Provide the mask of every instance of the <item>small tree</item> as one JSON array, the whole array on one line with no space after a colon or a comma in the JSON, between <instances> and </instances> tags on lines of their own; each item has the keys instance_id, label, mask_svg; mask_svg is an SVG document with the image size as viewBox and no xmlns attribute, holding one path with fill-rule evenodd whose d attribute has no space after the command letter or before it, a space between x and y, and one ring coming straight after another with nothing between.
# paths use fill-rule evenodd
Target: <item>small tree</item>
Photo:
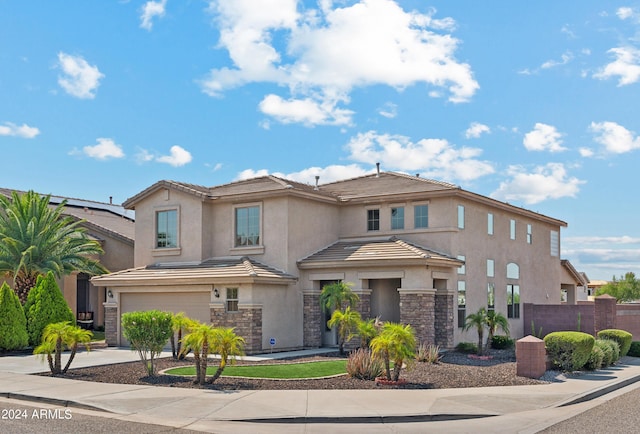
<instances>
[{"instance_id":1,"label":"small tree","mask_svg":"<svg viewBox=\"0 0 640 434\"><path fill-rule=\"evenodd\" d=\"M619 280L613 277L612 281L604 285L596 291L596 296L607 294L616 298L618 303L628 302L638 300L640 299L640 280L636 278L635 274L633 272L629 272L619 279Z\"/></svg>"},{"instance_id":2,"label":"small tree","mask_svg":"<svg viewBox=\"0 0 640 434\"><path fill-rule=\"evenodd\" d=\"M208 365L208 355L211 353L212 343L214 339L214 328L210 325L201 323L197 321L194 321L189 324L188 333L182 340L182 348L181 353L183 356L189 351L193 352L196 371L196 378L194 382L203 386L206 380L206 372Z\"/></svg>"},{"instance_id":3,"label":"small tree","mask_svg":"<svg viewBox=\"0 0 640 434\"><path fill-rule=\"evenodd\" d=\"M482 307L475 313L469 314L465 319L465 323L462 331L466 331L472 328L476 328L478 335L478 342L477 349L478 355L481 355L483 352L483 345L484 329L487 325L487 313L486 308Z\"/></svg>"},{"instance_id":4,"label":"small tree","mask_svg":"<svg viewBox=\"0 0 640 434\"><path fill-rule=\"evenodd\" d=\"M182 312L172 315L172 334L170 340L172 351L172 355L174 359L179 360L183 360L186 354L181 351L182 345L182 338L183 332L187 330L189 326L194 320L189 318Z\"/></svg>"},{"instance_id":5,"label":"small tree","mask_svg":"<svg viewBox=\"0 0 640 434\"><path fill-rule=\"evenodd\" d=\"M236 357L244 355L244 349L245 339L235 333L233 328L215 328L213 341L212 352L217 354L220 356L220 360L218 368L211 379L211 383L215 382L220 377L228 362L235 363Z\"/></svg>"},{"instance_id":6,"label":"small tree","mask_svg":"<svg viewBox=\"0 0 640 434\"><path fill-rule=\"evenodd\" d=\"M510 332L508 320L502 313L498 313L492 310L487 313L486 318L486 322L488 330L487 349L489 348L493 340L495 333L498 328L502 329L504 333L508 336Z\"/></svg>"},{"instance_id":7,"label":"small tree","mask_svg":"<svg viewBox=\"0 0 640 434\"><path fill-rule=\"evenodd\" d=\"M67 322L59 322L46 325L44 330L41 344L34 349L34 354L40 354L47 358L50 370L53 375L63 374L67 372L74 358L80 344L85 344L88 351L90 349L89 344L92 336L92 332L70 324ZM62 368L61 360L62 352L68 348L71 352L68 360L64 368Z\"/></svg>"},{"instance_id":8,"label":"small tree","mask_svg":"<svg viewBox=\"0 0 640 434\"><path fill-rule=\"evenodd\" d=\"M327 324L330 328L337 327L338 328L339 350L340 355L344 355L344 347L345 343L351 340L358 328L358 325L362 323L361 317L359 312L351 310L351 309L348 305L344 311L340 310L335 310Z\"/></svg>"},{"instance_id":9,"label":"small tree","mask_svg":"<svg viewBox=\"0 0 640 434\"><path fill-rule=\"evenodd\" d=\"M68 305L56 281L53 273L49 272L46 276L38 276L36 285L29 293L24 307L27 320L27 330L29 337L29 344L35 347L41 343L43 330L49 324L61 322L75 323L75 317L71 309Z\"/></svg>"},{"instance_id":10,"label":"small tree","mask_svg":"<svg viewBox=\"0 0 640 434\"><path fill-rule=\"evenodd\" d=\"M349 284L342 282L336 282L331 284L325 285L322 289L320 296L320 303L323 311L327 312L342 309L348 306L353 308L359 299L358 295L353 292Z\"/></svg>"},{"instance_id":11,"label":"small tree","mask_svg":"<svg viewBox=\"0 0 640 434\"><path fill-rule=\"evenodd\" d=\"M148 375L153 377L156 373L155 360L162 351L164 347L173 333L172 326L172 314L169 312L163 312L156 310L131 312L122 314L122 328L124 337L129 340L132 350L137 351Z\"/></svg>"},{"instance_id":12,"label":"small tree","mask_svg":"<svg viewBox=\"0 0 640 434\"><path fill-rule=\"evenodd\" d=\"M358 323L357 328L361 341L361 348L368 348L371 340L378 335L382 326L382 322L377 318L372 318L367 320L363 320Z\"/></svg>"},{"instance_id":13,"label":"small tree","mask_svg":"<svg viewBox=\"0 0 640 434\"><path fill-rule=\"evenodd\" d=\"M404 361L415 356L416 341L414 332L410 325L403 326L400 324L388 322L382 326L381 333L371 340L371 348L373 356L381 358L384 361L387 380L398 381ZM394 364L393 375L391 374L390 364L392 360Z\"/></svg>"},{"instance_id":14,"label":"small tree","mask_svg":"<svg viewBox=\"0 0 640 434\"><path fill-rule=\"evenodd\" d=\"M25 348L28 344L28 337L26 325L26 317L22 306L18 297L10 287L4 282L0 288L0 349L5 350L15 350Z\"/></svg>"}]
</instances>

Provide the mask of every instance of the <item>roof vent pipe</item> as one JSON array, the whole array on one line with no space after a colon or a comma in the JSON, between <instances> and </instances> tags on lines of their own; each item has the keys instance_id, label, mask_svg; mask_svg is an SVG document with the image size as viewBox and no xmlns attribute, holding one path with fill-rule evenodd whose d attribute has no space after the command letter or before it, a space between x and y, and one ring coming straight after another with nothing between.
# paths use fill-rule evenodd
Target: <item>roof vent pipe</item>
<instances>
[{"instance_id":1,"label":"roof vent pipe","mask_svg":"<svg viewBox=\"0 0 640 434\"><path fill-rule=\"evenodd\" d=\"M112 206L113 202L113 198L111 195L109 198L109 202Z\"/></svg>"},{"instance_id":2,"label":"roof vent pipe","mask_svg":"<svg viewBox=\"0 0 640 434\"><path fill-rule=\"evenodd\" d=\"M318 186L320 176L318 175L316 175L315 178L315 185L314 190L319 190L319 184Z\"/></svg>"},{"instance_id":3,"label":"roof vent pipe","mask_svg":"<svg viewBox=\"0 0 640 434\"><path fill-rule=\"evenodd\" d=\"M376 164L377 170L376 177L379 177L380 175L380 164L378 161Z\"/></svg>"}]
</instances>

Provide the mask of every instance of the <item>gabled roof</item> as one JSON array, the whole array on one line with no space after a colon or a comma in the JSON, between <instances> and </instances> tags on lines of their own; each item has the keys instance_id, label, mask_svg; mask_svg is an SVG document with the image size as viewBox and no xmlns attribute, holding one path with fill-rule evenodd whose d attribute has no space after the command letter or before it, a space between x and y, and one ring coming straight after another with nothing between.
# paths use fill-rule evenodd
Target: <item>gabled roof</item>
<instances>
[{"instance_id":1,"label":"gabled roof","mask_svg":"<svg viewBox=\"0 0 640 434\"><path fill-rule=\"evenodd\" d=\"M575 281L576 284L580 286L588 286L588 280L584 274L577 271L570 261L562 258L561 263L562 267L564 268Z\"/></svg>"},{"instance_id":2,"label":"gabled roof","mask_svg":"<svg viewBox=\"0 0 640 434\"><path fill-rule=\"evenodd\" d=\"M95 286L104 287L111 287L149 285L212 284L231 283L251 283L256 282L268 284L288 284L294 282L297 278L278 269L264 264L250 257L227 257L223 258L213 258L202 262L182 263L159 263L144 267L130 269L93 277L91 281Z\"/></svg>"},{"instance_id":3,"label":"gabled roof","mask_svg":"<svg viewBox=\"0 0 640 434\"><path fill-rule=\"evenodd\" d=\"M298 261L298 267L302 269L333 267L371 266L404 265L422 265L438 263L458 267L464 262L449 255L393 237L384 239L372 240L342 240L335 243Z\"/></svg>"},{"instance_id":4,"label":"gabled roof","mask_svg":"<svg viewBox=\"0 0 640 434\"><path fill-rule=\"evenodd\" d=\"M208 187L198 185L167 180L160 180L144 190L123 202L123 207L130 209L135 209L135 204L141 200L161 189L171 189L191 194L203 200L209 197Z\"/></svg>"}]
</instances>

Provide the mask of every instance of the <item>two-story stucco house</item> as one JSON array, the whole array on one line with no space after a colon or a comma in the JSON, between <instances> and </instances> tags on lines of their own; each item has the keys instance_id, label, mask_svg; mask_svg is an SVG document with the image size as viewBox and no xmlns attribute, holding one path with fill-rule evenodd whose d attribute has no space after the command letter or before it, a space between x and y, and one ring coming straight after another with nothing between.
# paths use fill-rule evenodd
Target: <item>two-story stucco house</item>
<instances>
[{"instance_id":1,"label":"two-story stucco house","mask_svg":"<svg viewBox=\"0 0 640 434\"><path fill-rule=\"evenodd\" d=\"M578 284L560 260L560 232L565 222L466 191L454 185L392 172L379 173L327 184L309 185L269 176L209 187L162 180L124 202L124 207L135 210L135 268L92 278L93 285L106 288L105 312L107 340L110 345L125 345L120 328L120 316L126 312L151 308L185 313L191 317L218 325L232 326L246 339L248 353L336 344L335 332L326 328L326 317L318 302L322 286L333 281L349 282L360 298L357 308L365 317L412 324L420 341L451 347L460 341L476 339L462 332L463 317L483 306L509 315L513 337L525 334L521 311L522 303L560 303L561 288L573 292Z\"/></svg>"}]
</instances>

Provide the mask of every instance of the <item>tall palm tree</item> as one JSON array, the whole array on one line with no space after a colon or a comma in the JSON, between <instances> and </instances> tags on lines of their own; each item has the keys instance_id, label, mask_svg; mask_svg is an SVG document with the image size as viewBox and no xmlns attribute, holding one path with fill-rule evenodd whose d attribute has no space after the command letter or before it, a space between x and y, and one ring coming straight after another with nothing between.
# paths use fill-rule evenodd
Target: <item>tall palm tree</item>
<instances>
[{"instance_id":1,"label":"tall palm tree","mask_svg":"<svg viewBox=\"0 0 640 434\"><path fill-rule=\"evenodd\" d=\"M350 341L354 334L358 329L359 324L362 323L361 316L359 312L351 310L351 307L347 306L344 311L339 309L334 311L330 319L327 324L330 328L337 327L338 329L339 345L339 351L340 355L344 355L344 346L346 342Z\"/></svg>"},{"instance_id":2,"label":"tall palm tree","mask_svg":"<svg viewBox=\"0 0 640 434\"><path fill-rule=\"evenodd\" d=\"M320 296L320 303L323 311L328 312L335 310L342 309L347 306L354 307L356 303L359 299L358 295L353 292L349 284L342 282L336 282L331 284L325 285L322 289Z\"/></svg>"},{"instance_id":3,"label":"tall palm tree","mask_svg":"<svg viewBox=\"0 0 640 434\"><path fill-rule=\"evenodd\" d=\"M486 318L486 322L488 330L488 336L486 345L487 349L490 348L491 343L497 329L499 328L503 330L503 332L509 335L509 324L508 320L502 313L498 313L492 310L487 313Z\"/></svg>"},{"instance_id":4,"label":"tall palm tree","mask_svg":"<svg viewBox=\"0 0 640 434\"><path fill-rule=\"evenodd\" d=\"M486 308L482 307L475 313L469 314L465 319L465 323L462 331L466 331L472 328L475 328L478 334L478 339L477 352L480 356L483 352L483 345L484 329L487 325L487 313Z\"/></svg>"},{"instance_id":5,"label":"tall palm tree","mask_svg":"<svg viewBox=\"0 0 640 434\"><path fill-rule=\"evenodd\" d=\"M381 333L371 340L370 344L373 355L383 359L385 366L387 380L398 381L404 361L415 356L416 340L414 331L410 325L403 326L397 323L387 322L382 327ZM394 364L393 375L391 374L390 364L392 360Z\"/></svg>"},{"instance_id":6,"label":"tall palm tree","mask_svg":"<svg viewBox=\"0 0 640 434\"><path fill-rule=\"evenodd\" d=\"M244 355L244 349L245 339L235 333L233 328L227 328L221 327L214 329L214 338L212 344L212 352L218 354L220 358L219 366L210 381L212 383L218 379L227 365L228 361L235 362L237 356L241 356Z\"/></svg>"},{"instance_id":7,"label":"tall palm tree","mask_svg":"<svg viewBox=\"0 0 640 434\"><path fill-rule=\"evenodd\" d=\"M51 271L58 277L77 271L92 275L102 274L108 272L98 261L91 257L104 253L99 243L89 238L80 226L81 222L62 214L67 201L64 201L54 208L49 207L50 196L42 196L32 191L20 195L13 191L11 199L0 194L0 272L14 280L14 289L24 305L28 293L35 284L38 276Z\"/></svg>"}]
</instances>

